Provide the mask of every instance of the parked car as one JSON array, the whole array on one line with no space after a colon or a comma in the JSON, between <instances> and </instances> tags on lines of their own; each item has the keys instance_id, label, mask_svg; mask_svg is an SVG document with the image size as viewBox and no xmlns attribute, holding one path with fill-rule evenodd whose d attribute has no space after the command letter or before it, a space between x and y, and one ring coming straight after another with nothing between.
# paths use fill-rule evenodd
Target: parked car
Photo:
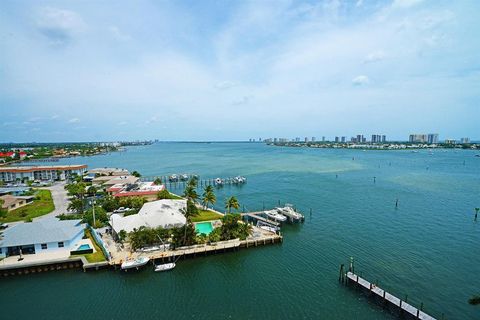
<instances>
[{"instance_id":1,"label":"parked car","mask_svg":"<svg viewBox=\"0 0 480 320\"><path fill-rule=\"evenodd\" d=\"M131 210L130 208L121 207L113 211L115 213L124 213Z\"/></svg>"}]
</instances>

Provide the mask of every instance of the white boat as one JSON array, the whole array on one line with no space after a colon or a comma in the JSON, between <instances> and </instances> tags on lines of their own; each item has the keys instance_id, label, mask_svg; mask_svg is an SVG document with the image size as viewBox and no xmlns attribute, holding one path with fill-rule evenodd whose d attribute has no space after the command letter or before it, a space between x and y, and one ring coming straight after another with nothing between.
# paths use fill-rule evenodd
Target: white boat
<instances>
[{"instance_id":1,"label":"white boat","mask_svg":"<svg viewBox=\"0 0 480 320\"><path fill-rule=\"evenodd\" d=\"M149 262L150 260L150 258L146 257L139 257L135 259L129 259L123 262L121 266L122 271L123 270L126 270L134 268L138 269L139 267L143 266Z\"/></svg>"},{"instance_id":2,"label":"white boat","mask_svg":"<svg viewBox=\"0 0 480 320\"><path fill-rule=\"evenodd\" d=\"M224 184L224 182L221 178L217 178L214 180L214 184L220 186Z\"/></svg>"},{"instance_id":3,"label":"white boat","mask_svg":"<svg viewBox=\"0 0 480 320\"><path fill-rule=\"evenodd\" d=\"M275 210L269 210L271 211L266 211L264 212L266 216L276 221L278 221L283 222L287 220L287 217L279 213Z\"/></svg>"},{"instance_id":4,"label":"white boat","mask_svg":"<svg viewBox=\"0 0 480 320\"><path fill-rule=\"evenodd\" d=\"M238 176L234 178L233 179L233 183L236 184L242 184L246 182L246 178L242 176Z\"/></svg>"},{"instance_id":5,"label":"white boat","mask_svg":"<svg viewBox=\"0 0 480 320\"><path fill-rule=\"evenodd\" d=\"M146 247L139 250L139 251L144 252L149 252L156 251L162 249L158 246L153 246L151 247Z\"/></svg>"},{"instance_id":6,"label":"white boat","mask_svg":"<svg viewBox=\"0 0 480 320\"><path fill-rule=\"evenodd\" d=\"M285 216L296 220L303 219L303 215L295 211L291 205L287 204L282 208L276 208L279 213Z\"/></svg>"},{"instance_id":7,"label":"white boat","mask_svg":"<svg viewBox=\"0 0 480 320\"><path fill-rule=\"evenodd\" d=\"M274 233L276 233L276 231L277 231L275 227L271 227L266 225L263 225L258 228L260 228L267 231Z\"/></svg>"},{"instance_id":8,"label":"white boat","mask_svg":"<svg viewBox=\"0 0 480 320\"><path fill-rule=\"evenodd\" d=\"M189 178L188 174L182 174L180 177L181 180L183 181L187 181Z\"/></svg>"},{"instance_id":9,"label":"white boat","mask_svg":"<svg viewBox=\"0 0 480 320\"><path fill-rule=\"evenodd\" d=\"M156 272L167 271L172 269L175 268L176 264L174 263L168 263L164 264L156 265L154 271Z\"/></svg>"},{"instance_id":10,"label":"white boat","mask_svg":"<svg viewBox=\"0 0 480 320\"><path fill-rule=\"evenodd\" d=\"M169 181L172 182L177 182L179 178L178 179L178 175L174 174L170 176L169 177Z\"/></svg>"}]
</instances>

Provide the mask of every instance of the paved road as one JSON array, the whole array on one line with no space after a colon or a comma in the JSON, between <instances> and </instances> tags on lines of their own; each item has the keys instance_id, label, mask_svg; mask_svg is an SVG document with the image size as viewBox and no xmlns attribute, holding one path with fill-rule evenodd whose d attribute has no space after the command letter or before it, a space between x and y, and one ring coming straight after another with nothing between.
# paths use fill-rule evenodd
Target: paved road
<instances>
[{"instance_id":1,"label":"paved road","mask_svg":"<svg viewBox=\"0 0 480 320\"><path fill-rule=\"evenodd\" d=\"M63 213L67 213L67 210L69 202L67 192L64 188L66 182L58 182L53 185L49 187L41 188L46 189L51 191L52 197L54 203L55 209L50 213L35 219L40 219L59 215Z\"/></svg>"}]
</instances>

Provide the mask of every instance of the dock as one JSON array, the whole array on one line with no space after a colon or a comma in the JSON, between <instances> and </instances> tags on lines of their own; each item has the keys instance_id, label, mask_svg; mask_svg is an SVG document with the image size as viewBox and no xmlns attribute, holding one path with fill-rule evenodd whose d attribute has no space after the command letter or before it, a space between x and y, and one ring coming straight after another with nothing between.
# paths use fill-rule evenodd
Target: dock
<instances>
[{"instance_id":1,"label":"dock","mask_svg":"<svg viewBox=\"0 0 480 320\"><path fill-rule=\"evenodd\" d=\"M265 223L273 225L276 227L278 227L282 224L281 223L266 218L261 216L264 212L265 211L257 211L259 212L254 212L242 213L241 215L243 219L244 216L247 220L253 220L254 222L259 221L265 222Z\"/></svg>"},{"instance_id":2,"label":"dock","mask_svg":"<svg viewBox=\"0 0 480 320\"><path fill-rule=\"evenodd\" d=\"M346 282L355 284L368 291L399 310L404 314L408 315L412 318L416 319L429 320L437 320L433 317L421 310L423 306L419 309L406 302L390 293L387 292L383 289L352 272L348 271L346 274Z\"/></svg>"},{"instance_id":3,"label":"dock","mask_svg":"<svg viewBox=\"0 0 480 320\"><path fill-rule=\"evenodd\" d=\"M148 254L135 252L131 254L130 258L136 258L142 256L148 256L152 262L159 260L163 262L172 262L179 259L194 258L198 256L205 256L215 254L238 251L241 248L247 248L279 243L283 242L283 236L281 235L271 233L270 235L255 239L250 239L242 240L236 239L223 241L213 244L196 245L185 247L181 247L174 250L163 251L161 250L150 252ZM116 258L109 263L116 269L120 267L124 259Z\"/></svg>"}]
</instances>

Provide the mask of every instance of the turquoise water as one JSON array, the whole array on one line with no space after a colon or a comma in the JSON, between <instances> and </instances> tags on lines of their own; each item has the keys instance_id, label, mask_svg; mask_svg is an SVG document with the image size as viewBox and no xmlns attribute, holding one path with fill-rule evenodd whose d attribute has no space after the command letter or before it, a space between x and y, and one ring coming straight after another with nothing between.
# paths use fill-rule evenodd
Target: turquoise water
<instances>
[{"instance_id":1,"label":"turquoise water","mask_svg":"<svg viewBox=\"0 0 480 320\"><path fill-rule=\"evenodd\" d=\"M83 250L90 249L90 246L87 244L83 244L81 245L77 248L77 252L79 250Z\"/></svg>"},{"instance_id":2,"label":"turquoise water","mask_svg":"<svg viewBox=\"0 0 480 320\"><path fill-rule=\"evenodd\" d=\"M201 223L196 223L195 225L195 229L198 233L207 235L211 233L213 230L212 223L210 222L205 222Z\"/></svg>"},{"instance_id":3,"label":"turquoise water","mask_svg":"<svg viewBox=\"0 0 480 320\"><path fill-rule=\"evenodd\" d=\"M217 209L223 210L226 197L236 194L241 205L252 211L277 206L279 201L294 204L307 215L305 224L285 226L283 244L249 249L227 254L180 261L172 273L155 273L148 267L138 272L101 271L97 272L63 271L1 279L0 287L5 293L0 300L2 319L62 319L66 318L99 319L161 318L224 319L397 319L359 292L338 285L338 267L354 255L357 270L389 291L418 305L423 301L426 310L439 318L443 312L448 319L480 319L480 308L468 305L467 300L472 294L480 294L480 224L473 221L473 208L480 205L480 160L473 151L436 150L431 156L428 152L343 150L269 147L262 144L236 143L161 143L150 146L130 147L128 151L93 157L64 159L61 163L86 163L91 167L117 166L139 171L144 175L167 175L173 173L196 173L206 178L242 175L249 179L242 187L226 186L217 190ZM394 209L397 198L400 206Z\"/></svg>"}]
</instances>

